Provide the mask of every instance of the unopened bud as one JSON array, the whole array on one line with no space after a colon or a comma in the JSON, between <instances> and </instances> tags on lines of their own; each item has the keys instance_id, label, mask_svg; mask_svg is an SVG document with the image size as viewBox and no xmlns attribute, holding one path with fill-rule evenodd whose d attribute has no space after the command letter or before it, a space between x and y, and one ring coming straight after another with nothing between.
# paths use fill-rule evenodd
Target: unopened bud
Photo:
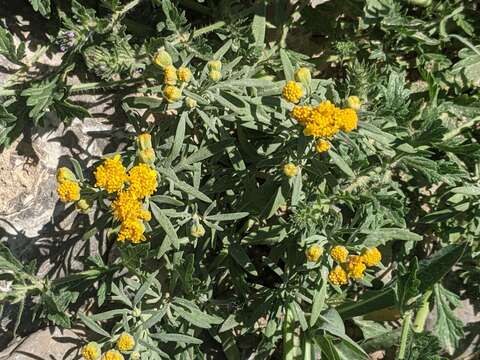
<instances>
[{"instance_id":1,"label":"unopened bud","mask_svg":"<svg viewBox=\"0 0 480 360\"><path fill-rule=\"evenodd\" d=\"M220 80L222 76L221 72L216 70L211 70L209 73L209 78L214 81L216 82Z\"/></svg>"},{"instance_id":2,"label":"unopened bud","mask_svg":"<svg viewBox=\"0 0 480 360\"><path fill-rule=\"evenodd\" d=\"M188 108L191 109L195 108L197 105L197 101L191 98L188 97L185 99L185 103Z\"/></svg>"},{"instance_id":3,"label":"unopened bud","mask_svg":"<svg viewBox=\"0 0 480 360\"><path fill-rule=\"evenodd\" d=\"M172 65L172 59L170 55L164 49L160 49L155 56L154 60L155 64L163 68L169 65Z\"/></svg>"},{"instance_id":4,"label":"unopened bud","mask_svg":"<svg viewBox=\"0 0 480 360\"><path fill-rule=\"evenodd\" d=\"M69 169L65 167L62 167L57 170L57 182L60 183L61 183L68 180L71 181L77 181L75 174Z\"/></svg>"},{"instance_id":5,"label":"unopened bud","mask_svg":"<svg viewBox=\"0 0 480 360\"><path fill-rule=\"evenodd\" d=\"M309 69L305 67L300 67L295 73L295 80L307 86L311 83L311 73Z\"/></svg>"},{"instance_id":6,"label":"unopened bud","mask_svg":"<svg viewBox=\"0 0 480 360\"><path fill-rule=\"evenodd\" d=\"M208 68L211 72L213 70L217 71L221 71L222 67L222 64L220 60L212 60L207 63Z\"/></svg>"}]
</instances>

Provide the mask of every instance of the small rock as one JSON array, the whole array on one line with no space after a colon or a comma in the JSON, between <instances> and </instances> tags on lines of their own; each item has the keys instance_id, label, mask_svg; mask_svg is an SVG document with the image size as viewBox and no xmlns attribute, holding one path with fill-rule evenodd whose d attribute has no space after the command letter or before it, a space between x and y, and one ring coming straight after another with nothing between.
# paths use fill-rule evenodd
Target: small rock
<instances>
[{"instance_id":1,"label":"small rock","mask_svg":"<svg viewBox=\"0 0 480 360\"><path fill-rule=\"evenodd\" d=\"M38 331L27 337L17 346L13 350L9 348L10 354L0 353L0 360L43 360L47 359L52 360L73 360L79 359L79 350L84 343L83 339L85 335L84 331L79 329L61 329L53 326Z\"/></svg>"}]
</instances>

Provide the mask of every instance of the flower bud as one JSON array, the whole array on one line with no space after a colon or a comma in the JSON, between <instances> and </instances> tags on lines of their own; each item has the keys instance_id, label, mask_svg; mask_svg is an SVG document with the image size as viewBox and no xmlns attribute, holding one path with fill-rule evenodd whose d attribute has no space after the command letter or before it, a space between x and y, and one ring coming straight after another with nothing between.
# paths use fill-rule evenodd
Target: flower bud
<instances>
[{"instance_id":1,"label":"flower bud","mask_svg":"<svg viewBox=\"0 0 480 360\"><path fill-rule=\"evenodd\" d=\"M72 181L77 181L75 174L69 169L65 167L62 167L57 170L57 182L60 183L67 181L67 180Z\"/></svg>"},{"instance_id":2,"label":"flower bud","mask_svg":"<svg viewBox=\"0 0 480 360\"><path fill-rule=\"evenodd\" d=\"M143 133L139 135L136 137L137 145L140 149L147 149L152 147L151 136L149 133Z\"/></svg>"},{"instance_id":3,"label":"flower bud","mask_svg":"<svg viewBox=\"0 0 480 360\"><path fill-rule=\"evenodd\" d=\"M349 96L347 100L348 107L356 111L359 111L361 107L361 100L356 96Z\"/></svg>"},{"instance_id":4,"label":"flower bud","mask_svg":"<svg viewBox=\"0 0 480 360\"><path fill-rule=\"evenodd\" d=\"M215 70L211 70L209 73L209 78L214 81L217 82L221 79L222 75L220 71Z\"/></svg>"},{"instance_id":5,"label":"flower bud","mask_svg":"<svg viewBox=\"0 0 480 360\"><path fill-rule=\"evenodd\" d=\"M315 244L311 246L306 250L306 256L308 261L313 262L318 262L323 253L323 248L319 245Z\"/></svg>"},{"instance_id":6,"label":"flower bud","mask_svg":"<svg viewBox=\"0 0 480 360\"><path fill-rule=\"evenodd\" d=\"M209 69L211 71L218 71L220 72L222 68L222 64L220 60L212 60L207 63L208 70Z\"/></svg>"},{"instance_id":7,"label":"flower bud","mask_svg":"<svg viewBox=\"0 0 480 360\"><path fill-rule=\"evenodd\" d=\"M166 85L163 91L165 99L169 102L172 103L178 101L181 97L182 93L180 89L175 86L168 85Z\"/></svg>"},{"instance_id":8,"label":"flower bud","mask_svg":"<svg viewBox=\"0 0 480 360\"><path fill-rule=\"evenodd\" d=\"M134 317L140 317L142 313L140 309L136 307L133 309L133 313L132 313Z\"/></svg>"},{"instance_id":9,"label":"flower bud","mask_svg":"<svg viewBox=\"0 0 480 360\"><path fill-rule=\"evenodd\" d=\"M137 351L135 351L131 353L130 358L132 360L140 360L141 358L141 354Z\"/></svg>"},{"instance_id":10,"label":"flower bud","mask_svg":"<svg viewBox=\"0 0 480 360\"><path fill-rule=\"evenodd\" d=\"M164 67L164 84L169 85L175 85L177 80L177 69L172 65L168 65Z\"/></svg>"},{"instance_id":11,"label":"flower bud","mask_svg":"<svg viewBox=\"0 0 480 360\"><path fill-rule=\"evenodd\" d=\"M177 71L177 77L179 81L187 83L191 80L192 76L192 74L189 68L185 67L180 67Z\"/></svg>"},{"instance_id":12,"label":"flower bud","mask_svg":"<svg viewBox=\"0 0 480 360\"><path fill-rule=\"evenodd\" d=\"M319 153L327 152L330 148L331 146L329 142L325 140L318 140L315 145L315 150Z\"/></svg>"},{"instance_id":13,"label":"flower bud","mask_svg":"<svg viewBox=\"0 0 480 360\"><path fill-rule=\"evenodd\" d=\"M145 148L147 149L140 150L138 154L140 161L147 164L152 164L155 160L156 156L154 151L153 148Z\"/></svg>"},{"instance_id":14,"label":"flower bud","mask_svg":"<svg viewBox=\"0 0 480 360\"><path fill-rule=\"evenodd\" d=\"M195 108L197 105L197 101L191 98L188 97L185 99L185 103L188 108L191 109Z\"/></svg>"},{"instance_id":15,"label":"flower bud","mask_svg":"<svg viewBox=\"0 0 480 360\"><path fill-rule=\"evenodd\" d=\"M194 222L191 227L191 235L196 238L199 238L205 235L205 229L200 223L196 222Z\"/></svg>"},{"instance_id":16,"label":"flower bud","mask_svg":"<svg viewBox=\"0 0 480 360\"><path fill-rule=\"evenodd\" d=\"M164 49L160 49L155 56L154 61L155 64L163 68L169 65L172 65L172 59L170 55Z\"/></svg>"},{"instance_id":17,"label":"flower bud","mask_svg":"<svg viewBox=\"0 0 480 360\"><path fill-rule=\"evenodd\" d=\"M288 163L284 165L283 170L284 174L288 177L293 177L297 175L299 170L297 166L295 164L291 163Z\"/></svg>"},{"instance_id":18,"label":"flower bud","mask_svg":"<svg viewBox=\"0 0 480 360\"><path fill-rule=\"evenodd\" d=\"M309 69L305 67L300 67L295 73L295 80L307 86L311 83L311 73Z\"/></svg>"}]
</instances>

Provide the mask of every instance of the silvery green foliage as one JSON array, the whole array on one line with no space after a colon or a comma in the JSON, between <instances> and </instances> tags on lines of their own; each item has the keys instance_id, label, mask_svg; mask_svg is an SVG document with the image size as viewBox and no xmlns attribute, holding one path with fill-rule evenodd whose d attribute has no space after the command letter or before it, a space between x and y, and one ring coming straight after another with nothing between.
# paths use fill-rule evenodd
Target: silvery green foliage
<instances>
[{"instance_id":1,"label":"silvery green foliage","mask_svg":"<svg viewBox=\"0 0 480 360\"><path fill-rule=\"evenodd\" d=\"M104 350L113 347L120 332L134 334L142 359L265 358L285 358L368 359L367 352L394 346L405 359L439 358L459 347L463 326L451 310L459 304L443 279L457 263L465 269L478 268L477 252L479 197L478 95L472 95L477 83L475 61L478 45L472 13L479 9L473 1L449 1L434 5L389 1L350 1L348 6L329 1L312 9L307 1L244 4L238 1L220 1L217 8L207 1L102 1L94 8L87 2L72 0L70 8L55 3L55 13L48 2L31 2L35 10L55 18L59 43L66 46L62 64L44 76L17 82L18 77L0 91L5 100L0 109L0 144L8 145L31 120L40 126L48 112L55 111L63 120L89 116L89 109L74 102L73 95L89 91L119 95L116 116L127 119L121 156L128 167L136 161L135 134L151 133L160 183L156 194L147 200L153 217L146 230L148 241L138 245L114 243L117 230L107 201L93 190L83 195L96 204L88 225L71 231L82 232L82 241L98 241L103 253L86 259L84 271L49 281L36 279L34 263L25 267L1 247L0 272L15 289L0 300L13 304L35 301L37 317L66 327L79 320L92 330ZM328 99L343 108L349 95L358 95L362 101L358 130L334 137L329 153L316 154L312 139L302 135L302 128L290 117L291 105L281 98L282 88L300 65L323 69L305 89L311 105ZM353 254L374 246L382 250L383 265L378 272L369 271L363 280L348 287L332 287L326 278L334 263L327 253L332 245L346 245ZM176 66L187 66L194 75L178 102L168 103L163 98L162 70L151 61L160 47L166 49ZM424 294L434 291L429 304L435 303L439 319L434 333L412 332L406 319L418 313ZM290 35L307 30L324 39L318 42L320 61L288 48ZM16 47L8 30L0 28L0 54L13 62L24 62L24 49ZM307 263L304 253L311 244L320 244L326 250L319 263ZM72 165L78 179L91 179L93 168L85 169L73 158ZM207 62L221 60L221 80L211 80ZM288 161L300 166L298 175L287 179L281 168ZM85 71L88 82L69 86L69 75ZM404 329L389 329L385 321L402 317ZM206 229L203 236L192 236L192 224ZM92 311L76 311L85 303ZM358 326L363 335L350 330Z\"/></svg>"}]
</instances>

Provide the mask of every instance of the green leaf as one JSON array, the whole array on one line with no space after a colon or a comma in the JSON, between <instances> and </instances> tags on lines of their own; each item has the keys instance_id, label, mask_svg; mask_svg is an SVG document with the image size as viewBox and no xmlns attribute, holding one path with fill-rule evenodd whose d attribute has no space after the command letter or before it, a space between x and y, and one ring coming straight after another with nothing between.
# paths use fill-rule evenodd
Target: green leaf
<instances>
[{"instance_id":1,"label":"green leaf","mask_svg":"<svg viewBox=\"0 0 480 360\"><path fill-rule=\"evenodd\" d=\"M368 234L363 244L368 247L372 247L387 243L392 240L417 241L422 241L423 237L406 229L396 228L384 228L371 231L362 231Z\"/></svg>"},{"instance_id":2,"label":"green leaf","mask_svg":"<svg viewBox=\"0 0 480 360\"><path fill-rule=\"evenodd\" d=\"M49 18L49 16L51 11L51 7L50 0L29 0L34 10L44 16L44 17Z\"/></svg>"},{"instance_id":3,"label":"green leaf","mask_svg":"<svg viewBox=\"0 0 480 360\"><path fill-rule=\"evenodd\" d=\"M410 262L408 270L401 262L399 265L399 272L398 279L396 285L395 291L397 299L397 303L401 313L404 313L410 299L417 296L419 293L418 289L420 282L417 277L418 265L418 261L416 257Z\"/></svg>"},{"instance_id":4,"label":"green leaf","mask_svg":"<svg viewBox=\"0 0 480 360\"><path fill-rule=\"evenodd\" d=\"M229 245L229 254L244 270L253 275L256 276L258 275L257 271L254 266L248 255L241 245L236 243Z\"/></svg>"},{"instance_id":5,"label":"green leaf","mask_svg":"<svg viewBox=\"0 0 480 360\"><path fill-rule=\"evenodd\" d=\"M461 187L457 187L452 189L451 192L464 195L471 196L480 196L480 187L474 186L463 186Z\"/></svg>"},{"instance_id":6,"label":"green leaf","mask_svg":"<svg viewBox=\"0 0 480 360\"><path fill-rule=\"evenodd\" d=\"M252 32L255 42L255 46L259 47L263 46L265 40L266 20L265 15L266 11L265 2L261 1L261 5L256 13L255 13L252 24Z\"/></svg>"},{"instance_id":7,"label":"green leaf","mask_svg":"<svg viewBox=\"0 0 480 360\"><path fill-rule=\"evenodd\" d=\"M15 63L19 61L14 43L13 37L8 30L0 26L0 55L2 55L10 61Z\"/></svg>"},{"instance_id":8,"label":"green leaf","mask_svg":"<svg viewBox=\"0 0 480 360\"><path fill-rule=\"evenodd\" d=\"M171 241L173 246L177 249L181 246L175 229L172 223L164 213L154 202L150 202L150 208L153 215L159 224L163 229Z\"/></svg>"},{"instance_id":9,"label":"green leaf","mask_svg":"<svg viewBox=\"0 0 480 360\"><path fill-rule=\"evenodd\" d=\"M173 182L174 186L188 194L198 199L209 203L213 201L207 196L192 186L180 180L167 171L161 168L156 168L159 172L167 177Z\"/></svg>"},{"instance_id":10,"label":"green leaf","mask_svg":"<svg viewBox=\"0 0 480 360\"><path fill-rule=\"evenodd\" d=\"M323 278L319 289L316 289L316 290L313 297L313 302L311 314L310 319L310 327L314 327L319 317L321 312L324 308L327 290L327 282Z\"/></svg>"},{"instance_id":11,"label":"green leaf","mask_svg":"<svg viewBox=\"0 0 480 360\"><path fill-rule=\"evenodd\" d=\"M157 334L152 334L150 335L151 337L159 340L162 342L172 342L186 344L196 344L198 345L203 343L203 341L194 337L186 335L181 334L167 333L155 333Z\"/></svg>"},{"instance_id":12,"label":"green leaf","mask_svg":"<svg viewBox=\"0 0 480 360\"><path fill-rule=\"evenodd\" d=\"M93 331L99 334L108 338L110 338L110 334L104 330L93 320L82 313L80 313L79 316L81 321L89 328Z\"/></svg>"},{"instance_id":13,"label":"green leaf","mask_svg":"<svg viewBox=\"0 0 480 360\"><path fill-rule=\"evenodd\" d=\"M188 114L187 112L183 112L178 123L173 145L172 148L171 152L168 158L169 163L170 163L180 155L180 153L183 143L185 135L185 129L186 121L188 118Z\"/></svg>"},{"instance_id":14,"label":"green leaf","mask_svg":"<svg viewBox=\"0 0 480 360\"><path fill-rule=\"evenodd\" d=\"M344 161L342 157L338 155L335 151L331 150L329 150L328 154L329 154L334 164L336 164L339 168L341 170L348 176L352 178L356 176L355 175L353 171L348 164Z\"/></svg>"},{"instance_id":15,"label":"green leaf","mask_svg":"<svg viewBox=\"0 0 480 360\"><path fill-rule=\"evenodd\" d=\"M247 212L239 212L237 213L231 213L219 214L211 215L204 217L208 220L213 221L228 221L237 220L245 217L249 215L249 213Z\"/></svg>"},{"instance_id":16,"label":"green leaf","mask_svg":"<svg viewBox=\"0 0 480 360\"><path fill-rule=\"evenodd\" d=\"M286 50L282 49L280 51L280 57L282 64L285 77L286 81L294 80L294 69Z\"/></svg>"},{"instance_id":17,"label":"green leaf","mask_svg":"<svg viewBox=\"0 0 480 360\"><path fill-rule=\"evenodd\" d=\"M434 332L437 336L441 344L449 354L453 354L462 339L464 339L463 323L455 315L451 307L454 309L460 304L460 300L458 296L444 288L441 284L436 284L434 287L434 291L437 317L437 321L433 329Z\"/></svg>"},{"instance_id":18,"label":"green leaf","mask_svg":"<svg viewBox=\"0 0 480 360\"><path fill-rule=\"evenodd\" d=\"M167 307L164 306L163 308L155 312L145 321L144 322L142 326L145 330L147 330L162 320L167 311Z\"/></svg>"},{"instance_id":19,"label":"green leaf","mask_svg":"<svg viewBox=\"0 0 480 360\"><path fill-rule=\"evenodd\" d=\"M142 285L137 292L134 298L133 303L134 308L138 305L152 285L155 280L156 275L158 274L158 270L149 275L147 279Z\"/></svg>"}]
</instances>

